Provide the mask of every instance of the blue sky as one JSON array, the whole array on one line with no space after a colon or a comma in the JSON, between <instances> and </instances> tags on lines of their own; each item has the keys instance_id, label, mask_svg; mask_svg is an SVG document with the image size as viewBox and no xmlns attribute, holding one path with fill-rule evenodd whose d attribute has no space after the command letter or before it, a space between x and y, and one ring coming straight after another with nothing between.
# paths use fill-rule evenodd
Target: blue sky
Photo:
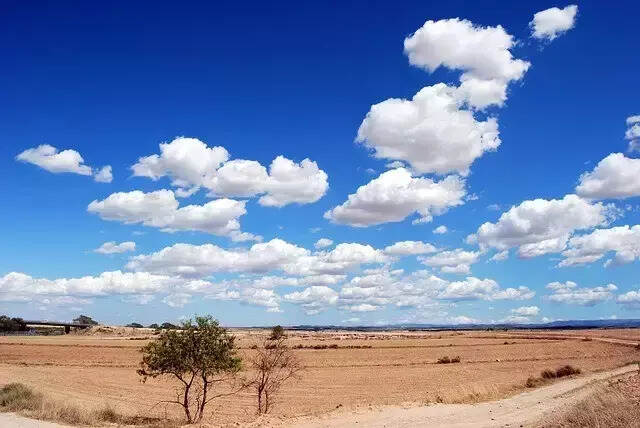
<instances>
[{"instance_id":1,"label":"blue sky","mask_svg":"<svg viewBox=\"0 0 640 428\"><path fill-rule=\"evenodd\" d=\"M640 317L640 198L640 108L638 104L636 6L630 2L613 8L594 1L576 4L485 2L471 5L456 1L340 4L256 3L99 5L77 2L30 4L3 2L0 119L0 231L0 312L32 318L68 319L85 312L104 322L156 322L209 312L228 325L433 323L483 322Z\"/></svg>"}]
</instances>

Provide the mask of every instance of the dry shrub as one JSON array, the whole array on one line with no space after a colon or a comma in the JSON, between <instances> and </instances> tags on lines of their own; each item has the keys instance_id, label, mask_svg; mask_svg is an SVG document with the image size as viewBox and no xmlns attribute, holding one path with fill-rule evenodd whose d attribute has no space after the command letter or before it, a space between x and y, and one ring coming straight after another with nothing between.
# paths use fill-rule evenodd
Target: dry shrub
<instances>
[{"instance_id":1,"label":"dry shrub","mask_svg":"<svg viewBox=\"0 0 640 428\"><path fill-rule=\"evenodd\" d=\"M546 379L553 379L557 377L556 373L554 370L548 369L546 369L541 372L541 378Z\"/></svg>"},{"instance_id":2,"label":"dry shrub","mask_svg":"<svg viewBox=\"0 0 640 428\"><path fill-rule=\"evenodd\" d=\"M629 385L640 381L638 375L623 382L612 383L597 390L586 399L578 403L574 407L544 424L546 428L580 427L585 428L618 428L637 427L640 420L640 397L638 390Z\"/></svg>"},{"instance_id":3,"label":"dry shrub","mask_svg":"<svg viewBox=\"0 0 640 428\"><path fill-rule=\"evenodd\" d=\"M13 412L35 419L59 422L71 425L96 425L104 423L109 423L121 425L143 425L159 428L179 426L172 421L161 421L148 418L128 417L118 414L116 410L108 405L98 410L88 410L71 404L49 399L42 394L21 383L10 383L0 389L0 412Z\"/></svg>"},{"instance_id":4,"label":"dry shrub","mask_svg":"<svg viewBox=\"0 0 640 428\"><path fill-rule=\"evenodd\" d=\"M451 358L448 356L444 356L439 358L438 358L436 362L438 364L443 364L458 363L461 361L460 356L456 356Z\"/></svg>"},{"instance_id":5,"label":"dry shrub","mask_svg":"<svg viewBox=\"0 0 640 428\"><path fill-rule=\"evenodd\" d=\"M570 365L566 365L561 367L556 370L556 377L561 378L561 377L570 376L576 374L580 374L581 370Z\"/></svg>"},{"instance_id":6,"label":"dry shrub","mask_svg":"<svg viewBox=\"0 0 640 428\"><path fill-rule=\"evenodd\" d=\"M526 380L525 386L528 388L532 388L540 386L546 383L544 379L531 376Z\"/></svg>"}]
</instances>

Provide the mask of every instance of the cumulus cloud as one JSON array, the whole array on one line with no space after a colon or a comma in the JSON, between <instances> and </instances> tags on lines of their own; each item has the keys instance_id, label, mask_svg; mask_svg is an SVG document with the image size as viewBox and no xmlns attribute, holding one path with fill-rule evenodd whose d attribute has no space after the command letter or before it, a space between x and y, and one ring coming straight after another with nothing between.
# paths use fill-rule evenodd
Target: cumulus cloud
<instances>
[{"instance_id":1,"label":"cumulus cloud","mask_svg":"<svg viewBox=\"0 0 640 428\"><path fill-rule=\"evenodd\" d=\"M92 250L97 253L104 254L114 254L119 253L130 252L135 251L136 247L135 242L129 241L119 243L119 244L114 241L104 242L98 249Z\"/></svg>"},{"instance_id":2,"label":"cumulus cloud","mask_svg":"<svg viewBox=\"0 0 640 428\"><path fill-rule=\"evenodd\" d=\"M585 306L592 306L598 303L611 299L617 288L614 284L609 284L592 288L581 288L574 282L568 281L564 283L556 282L550 283L545 287L553 292L547 296L548 299L555 302Z\"/></svg>"},{"instance_id":3,"label":"cumulus cloud","mask_svg":"<svg viewBox=\"0 0 640 428\"><path fill-rule=\"evenodd\" d=\"M433 230L433 233L438 234L445 234L448 232L448 228L444 225L440 225L442 226L439 226Z\"/></svg>"},{"instance_id":4,"label":"cumulus cloud","mask_svg":"<svg viewBox=\"0 0 640 428\"><path fill-rule=\"evenodd\" d=\"M503 261L508 259L509 255L509 250L504 250L494 254L490 259L492 261Z\"/></svg>"},{"instance_id":5,"label":"cumulus cloud","mask_svg":"<svg viewBox=\"0 0 640 428\"><path fill-rule=\"evenodd\" d=\"M633 290L626 293L619 295L616 300L618 303L629 307L638 308L640 307L640 290Z\"/></svg>"},{"instance_id":6,"label":"cumulus cloud","mask_svg":"<svg viewBox=\"0 0 640 428\"><path fill-rule=\"evenodd\" d=\"M305 310L308 315L314 315L324 310L329 306L334 305L338 299L338 293L331 288L324 286L311 286L299 292L294 292L283 296L283 300L290 303L301 305Z\"/></svg>"},{"instance_id":7,"label":"cumulus cloud","mask_svg":"<svg viewBox=\"0 0 640 428\"><path fill-rule=\"evenodd\" d=\"M395 256L414 255L432 253L438 250L431 244L420 241L400 241L402 242L397 242L385 248L384 251L387 255Z\"/></svg>"},{"instance_id":8,"label":"cumulus cloud","mask_svg":"<svg viewBox=\"0 0 640 428\"><path fill-rule=\"evenodd\" d=\"M510 82L521 79L531 63L513 58L510 50L515 44L514 39L501 26L491 27L483 27L466 20L455 19L429 20L419 29L404 41L404 49L411 64L432 72L442 66L454 70L459 70L463 72L460 77L461 84L458 95L475 108L484 108L490 105L502 105L506 99L507 86Z\"/></svg>"},{"instance_id":9,"label":"cumulus cloud","mask_svg":"<svg viewBox=\"0 0 640 428\"><path fill-rule=\"evenodd\" d=\"M625 133L625 139L629 140L629 144L628 149L629 152L635 152L640 151L640 115L635 115L627 118L626 123L628 128Z\"/></svg>"},{"instance_id":10,"label":"cumulus cloud","mask_svg":"<svg viewBox=\"0 0 640 428\"><path fill-rule=\"evenodd\" d=\"M579 184L576 188L576 193L581 196L588 198L601 199L608 199L612 198L619 199L640 196L640 159L627 158L623 153L612 153L600 161L593 171L585 173L580 176Z\"/></svg>"},{"instance_id":11,"label":"cumulus cloud","mask_svg":"<svg viewBox=\"0 0 640 428\"><path fill-rule=\"evenodd\" d=\"M419 260L425 265L438 268L441 272L446 273L468 274L470 271L470 265L476 263L481 252L466 251L462 249L454 249L456 250L444 251L428 257L420 257Z\"/></svg>"},{"instance_id":12,"label":"cumulus cloud","mask_svg":"<svg viewBox=\"0 0 640 428\"><path fill-rule=\"evenodd\" d=\"M472 111L463 107L463 103L458 95L459 89L440 83L422 89L410 100L392 98L372 106L359 128L356 140L373 150L374 157L407 162L416 173L431 173L444 174L454 171L467 176L471 164L486 152L496 150L501 143L496 119L491 117L483 121L475 118Z\"/></svg>"},{"instance_id":13,"label":"cumulus cloud","mask_svg":"<svg viewBox=\"0 0 640 428\"><path fill-rule=\"evenodd\" d=\"M487 222L480 226L476 234L472 236L469 242L476 241L483 247L492 247L502 251L517 246L519 256L526 258L539 256L544 254L563 251L570 236L577 230L589 229L598 226L607 225L619 213L614 206L591 202L574 195L566 195L563 199L555 200L538 199L525 201L503 213L496 223Z\"/></svg>"},{"instance_id":14,"label":"cumulus cloud","mask_svg":"<svg viewBox=\"0 0 640 428\"><path fill-rule=\"evenodd\" d=\"M110 165L107 165L102 168L96 172L94 176L94 180L97 182L106 183L111 183L113 179L112 168Z\"/></svg>"},{"instance_id":15,"label":"cumulus cloud","mask_svg":"<svg viewBox=\"0 0 640 428\"><path fill-rule=\"evenodd\" d=\"M191 295L184 293L174 293L176 294L171 294L165 297L163 300L164 303L171 307L178 308L182 308L191 301Z\"/></svg>"},{"instance_id":16,"label":"cumulus cloud","mask_svg":"<svg viewBox=\"0 0 640 428\"><path fill-rule=\"evenodd\" d=\"M630 226L626 225L607 229L597 229L588 234L573 237L569 240L567 249L561 254L565 257L559 264L559 266L570 266L588 264L599 260L610 252L614 252L614 257L606 262L605 267L614 264L623 264L630 263L640 258L640 225Z\"/></svg>"},{"instance_id":17,"label":"cumulus cloud","mask_svg":"<svg viewBox=\"0 0 640 428\"><path fill-rule=\"evenodd\" d=\"M35 148L31 148L24 151L17 155L16 159L20 161L33 164L53 173L73 173L83 175L92 175L92 168L84 164L84 160L81 155L77 151L69 149L61 151L50 145L44 144Z\"/></svg>"},{"instance_id":18,"label":"cumulus cloud","mask_svg":"<svg viewBox=\"0 0 640 428\"><path fill-rule=\"evenodd\" d=\"M279 239L274 239L268 242L255 244L248 249L227 250L211 244L198 245L184 244L176 244L151 254L132 257L126 268L133 270L194 277L201 277L220 272L258 272L281 271L290 275L304 276L306 281L321 283L335 283L336 275L343 275L353 269L365 264L376 264L387 263L390 259L383 252L368 245L353 243L340 243L331 251L313 253L306 249Z\"/></svg>"},{"instance_id":19,"label":"cumulus cloud","mask_svg":"<svg viewBox=\"0 0 640 428\"><path fill-rule=\"evenodd\" d=\"M403 168L385 171L377 178L358 188L355 194L351 194L343 204L325 212L324 217L335 223L344 224L359 227L365 227L390 222L398 222L415 213L421 217L416 222L426 222L431 221L434 215L441 215L450 208L464 203L463 198L465 194L465 181L456 176L449 176L440 181L434 181L428 178L414 178L409 171Z\"/></svg>"},{"instance_id":20,"label":"cumulus cloud","mask_svg":"<svg viewBox=\"0 0 640 428\"><path fill-rule=\"evenodd\" d=\"M512 314L526 317L534 317L538 315L540 311L539 307L535 306L521 306L521 307L510 310Z\"/></svg>"},{"instance_id":21,"label":"cumulus cloud","mask_svg":"<svg viewBox=\"0 0 640 428\"><path fill-rule=\"evenodd\" d=\"M333 245L333 241L331 239L325 238L321 238L315 242L314 247L317 249L321 249L329 247L332 245Z\"/></svg>"},{"instance_id":22,"label":"cumulus cloud","mask_svg":"<svg viewBox=\"0 0 640 428\"><path fill-rule=\"evenodd\" d=\"M551 41L560 35L573 28L575 24L575 20L578 10L578 5L569 5L562 9L554 7L535 13L533 19L529 24L532 31L532 37Z\"/></svg>"},{"instance_id":23,"label":"cumulus cloud","mask_svg":"<svg viewBox=\"0 0 640 428\"><path fill-rule=\"evenodd\" d=\"M274 206L279 207L292 203L305 204L315 202L325 194L328 188L327 174L318 168L316 163L308 159L297 163L282 156L275 157L268 170L257 161L240 159L229 160L230 156L227 150L222 146L210 147L198 139L179 137L168 143L160 143L160 153L140 158L132 167L134 176L142 176L156 180L165 176L171 177L173 186L178 187L176 194L181 197L189 196L194 193L201 187L208 189L210 196L225 197L252 197L260 195L259 203L264 206Z\"/></svg>"},{"instance_id":24,"label":"cumulus cloud","mask_svg":"<svg viewBox=\"0 0 640 428\"><path fill-rule=\"evenodd\" d=\"M239 217L246 213L245 205L247 201L239 201L228 199L219 199L211 201L203 205L190 205L178 208L178 202L171 190L163 189L155 192L145 193L140 191L122 192L114 193L102 201L95 200L89 204L88 211L98 215L105 220L118 221L128 224L136 224L140 223L147 226L159 228L166 232L172 232L190 230L203 232L223 236L228 236L235 241L260 240L260 237L240 231Z\"/></svg>"},{"instance_id":25,"label":"cumulus cloud","mask_svg":"<svg viewBox=\"0 0 640 428\"><path fill-rule=\"evenodd\" d=\"M489 279L481 279L473 277L467 277L465 280L452 282L448 283L435 297L439 299L459 301L464 300L525 300L533 297L535 293L526 287L522 286L517 289L513 288L501 289L496 281Z\"/></svg>"}]
</instances>

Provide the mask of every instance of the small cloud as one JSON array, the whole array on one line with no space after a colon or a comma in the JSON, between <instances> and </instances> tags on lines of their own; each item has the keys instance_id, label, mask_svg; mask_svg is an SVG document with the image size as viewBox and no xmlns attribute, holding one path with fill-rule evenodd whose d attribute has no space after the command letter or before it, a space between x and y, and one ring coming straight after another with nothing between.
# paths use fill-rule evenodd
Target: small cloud
<instances>
[{"instance_id":1,"label":"small cloud","mask_svg":"<svg viewBox=\"0 0 640 428\"><path fill-rule=\"evenodd\" d=\"M444 225L440 225L442 226L439 226L433 230L433 233L438 234L445 234L448 232L448 228Z\"/></svg>"}]
</instances>

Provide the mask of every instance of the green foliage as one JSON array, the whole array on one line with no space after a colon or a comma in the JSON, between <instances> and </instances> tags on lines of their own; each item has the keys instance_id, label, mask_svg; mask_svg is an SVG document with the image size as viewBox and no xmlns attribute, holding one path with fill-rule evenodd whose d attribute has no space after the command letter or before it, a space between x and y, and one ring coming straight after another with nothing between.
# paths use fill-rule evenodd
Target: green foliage
<instances>
[{"instance_id":1,"label":"green foliage","mask_svg":"<svg viewBox=\"0 0 640 428\"><path fill-rule=\"evenodd\" d=\"M139 323L134 322L126 325L126 327L137 328L143 328L143 325Z\"/></svg>"},{"instance_id":2,"label":"green foliage","mask_svg":"<svg viewBox=\"0 0 640 428\"><path fill-rule=\"evenodd\" d=\"M165 322L161 324L159 328L170 330L174 330L179 329L179 326L173 324L168 322Z\"/></svg>"},{"instance_id":3,"label":"green foliage","mask_svg":"<svg viewBox=\"0 0 640 428\"><path fill-rule=\"evenodd\" d=\"M81 315L74 319L73 318L73 323L76 324L81 324L98 325L99 323L91 318L91 317L85 315Z\"/></svg>"},{"instance_id":4,"label":"green foliage","mask_svg":"<svg viewBox=\"0 0 640 428\"><path fill-rule=\"evenodd\" d=\"M157 323L153 323L149 325L148 328L157 329L159 328L159 325Z\"/></svg>"},{"instance_id":5,"label":"green foliage","mask_svg":"<svg viewBox=\"0 0 640 428\"><path fill-rule=\"evenodd\" d=\"M232 380L241 368L241 358L236 355L235 337L231 335L211 316L195 318L195 322L191 320L184 322L181 330L167 330L161 333L159 337L142 348L143 355L141 365L137 372L144 379L166 376L175 378L181 383L179 399L168 401L183 406L188 423L201 421L207 403L222 394L212 395L211 387L215 383Z\"/></svg>"},{"instance_id":6,"label":"green foliage","mask_svg":"<svg viewBox=\"0 0 640 428\"><path fill-rule=\"evenodd\" d=\"M279 325L275 325L271 330L271 334L269 338L269 340L278 340L282 338L286 337L284 328Z\"/></svg>"},{"instance_id":7,"label":"green foliage","mask_svg":"<svg viewBox=\"0 0 640 428\"><path fill-rule=\"evenodd\" d=\"M0 332L8 332L23 331L27 331L28 329L25 323L22 318L11 318L2 314L0 317Z\"/></svg>"}]
</instances>

